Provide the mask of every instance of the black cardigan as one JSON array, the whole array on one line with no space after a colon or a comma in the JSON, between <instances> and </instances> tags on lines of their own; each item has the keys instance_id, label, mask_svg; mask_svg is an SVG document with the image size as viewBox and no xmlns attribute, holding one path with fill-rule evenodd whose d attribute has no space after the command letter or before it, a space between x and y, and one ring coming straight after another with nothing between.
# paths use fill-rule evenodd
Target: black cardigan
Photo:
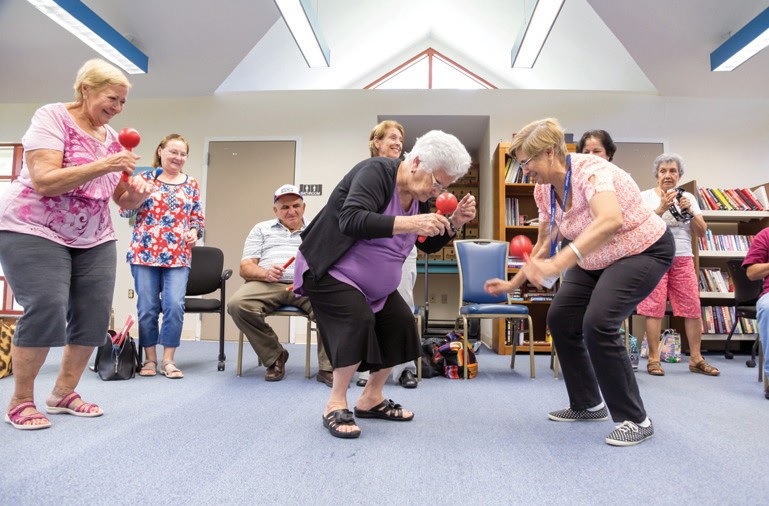
<instances>
[{"instance_id":1,"label":"black cardigan","mask_svg":"<svg viewBox=\"0 0 769 506\"><path fill-rule=\"evenodd\" d=\"M302 242L299 248L307 263L310 270L317 279L324 276L355 242L362 239L392 237L392 233L395 217L381 214L387 207L396 189L396 177L401 160L374 156L355 165L336 186L329 197L328 202L301 234ZM416 246L426 253L436 252L451 240L451 236L446 233L439 236L429 237L422 243L417 242ZM420 213L429 211L426 203L420 203Z\"/></svg>"}]
</instances>

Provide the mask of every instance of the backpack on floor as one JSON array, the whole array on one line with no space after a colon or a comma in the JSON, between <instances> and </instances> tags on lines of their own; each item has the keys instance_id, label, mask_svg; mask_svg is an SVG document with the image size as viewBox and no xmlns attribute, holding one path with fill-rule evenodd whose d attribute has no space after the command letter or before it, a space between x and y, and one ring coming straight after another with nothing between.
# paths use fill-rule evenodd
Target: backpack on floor
<instances>
[{"instance_id":1,"label":"backpack on floor","mask_svg":"<svg viewBox=\"0 0 769 506\"><path fill-rule=\"evenodd\" d=\"M454 330L447 335L448 342L440 346L438 350L444 360L444 366L443 375L451 379L463 379L466 367L468 379L473 378L477 375L478 367L476 356L472 346L468 349L467 364L465 364L464 347L463 337L461 332Z\"/></svg>"}]
</instances>

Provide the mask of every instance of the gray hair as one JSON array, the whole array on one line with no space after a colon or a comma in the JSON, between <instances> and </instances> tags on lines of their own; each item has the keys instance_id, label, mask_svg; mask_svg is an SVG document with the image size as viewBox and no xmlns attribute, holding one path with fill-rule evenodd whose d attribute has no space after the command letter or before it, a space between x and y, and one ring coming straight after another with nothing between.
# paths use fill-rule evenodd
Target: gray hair
<instances>
[{"instance_id":1,"label":"gray hair","mask_svg":"<svg viewBox=\"0 0 769 506\"><path fill-rule=\"evenodd\" d=\"M455 180L465 175L471 165L471 157L460 141L454 136L439 130L432 130L417 139L412 149L405 158L406 163L412 163L417 156L420 161L420 168L429 173L442 169L448 176Z\"/></svg>"},{"instance_id":2,"label":"gray hair","mask_svg":"<svg viewBox=\"0 0 769 506\"><path fill-rule=\"evenodd\" d=\"M658 175L659 167L664 163L676 162L678 168L679 176L683 177L684 173L684 162L681 156L675 153L663 153L656 158L653 163L653 174L656 180Z\"/></svg>"}]
</instances>

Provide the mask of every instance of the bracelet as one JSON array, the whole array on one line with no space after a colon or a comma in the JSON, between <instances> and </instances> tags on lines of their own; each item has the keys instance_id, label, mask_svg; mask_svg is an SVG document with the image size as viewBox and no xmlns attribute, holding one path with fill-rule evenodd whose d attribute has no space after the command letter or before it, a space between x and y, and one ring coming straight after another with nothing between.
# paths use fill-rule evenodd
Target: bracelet
<instances>
[{"instance_id":1,"label":"bracelet","mask_svg":"<svg viewBox=\"0 0 769 506\"><path fill-rule=\"evenodd\" d=\"M576 246L573 242L569 242L568 245L572 250L580 262L584 260L584 259L580 252Z\"/></svg>"},{"instance_id":2,"label":"bracelet","mask_svg":"<svg viewBox=\"0 0 769 506\"><path fill-rule=\"evenodd\" d=\"M458 234L461 228L461 225L459 228L455 228L451 219L454 216L451 216L447 219L449 220L450 230L456 235Z\"/></svg>"}]
</instances>

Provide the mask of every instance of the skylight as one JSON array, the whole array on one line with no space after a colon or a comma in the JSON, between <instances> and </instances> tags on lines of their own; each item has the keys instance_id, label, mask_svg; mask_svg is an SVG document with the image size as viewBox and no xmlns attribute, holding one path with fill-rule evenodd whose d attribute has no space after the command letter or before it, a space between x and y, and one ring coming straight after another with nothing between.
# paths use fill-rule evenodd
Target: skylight
<instances>
[{"instance_id":1,"label":"skylight","mask_svg":"<svg viewBox=\"0 0 769 506\"><path fill-rule=\"evenodd\" d=\"M494 85L448 58L432 48L428 48L390 71L364 88L365 89L497 89Z\"/></svg>"}]
</instances>

